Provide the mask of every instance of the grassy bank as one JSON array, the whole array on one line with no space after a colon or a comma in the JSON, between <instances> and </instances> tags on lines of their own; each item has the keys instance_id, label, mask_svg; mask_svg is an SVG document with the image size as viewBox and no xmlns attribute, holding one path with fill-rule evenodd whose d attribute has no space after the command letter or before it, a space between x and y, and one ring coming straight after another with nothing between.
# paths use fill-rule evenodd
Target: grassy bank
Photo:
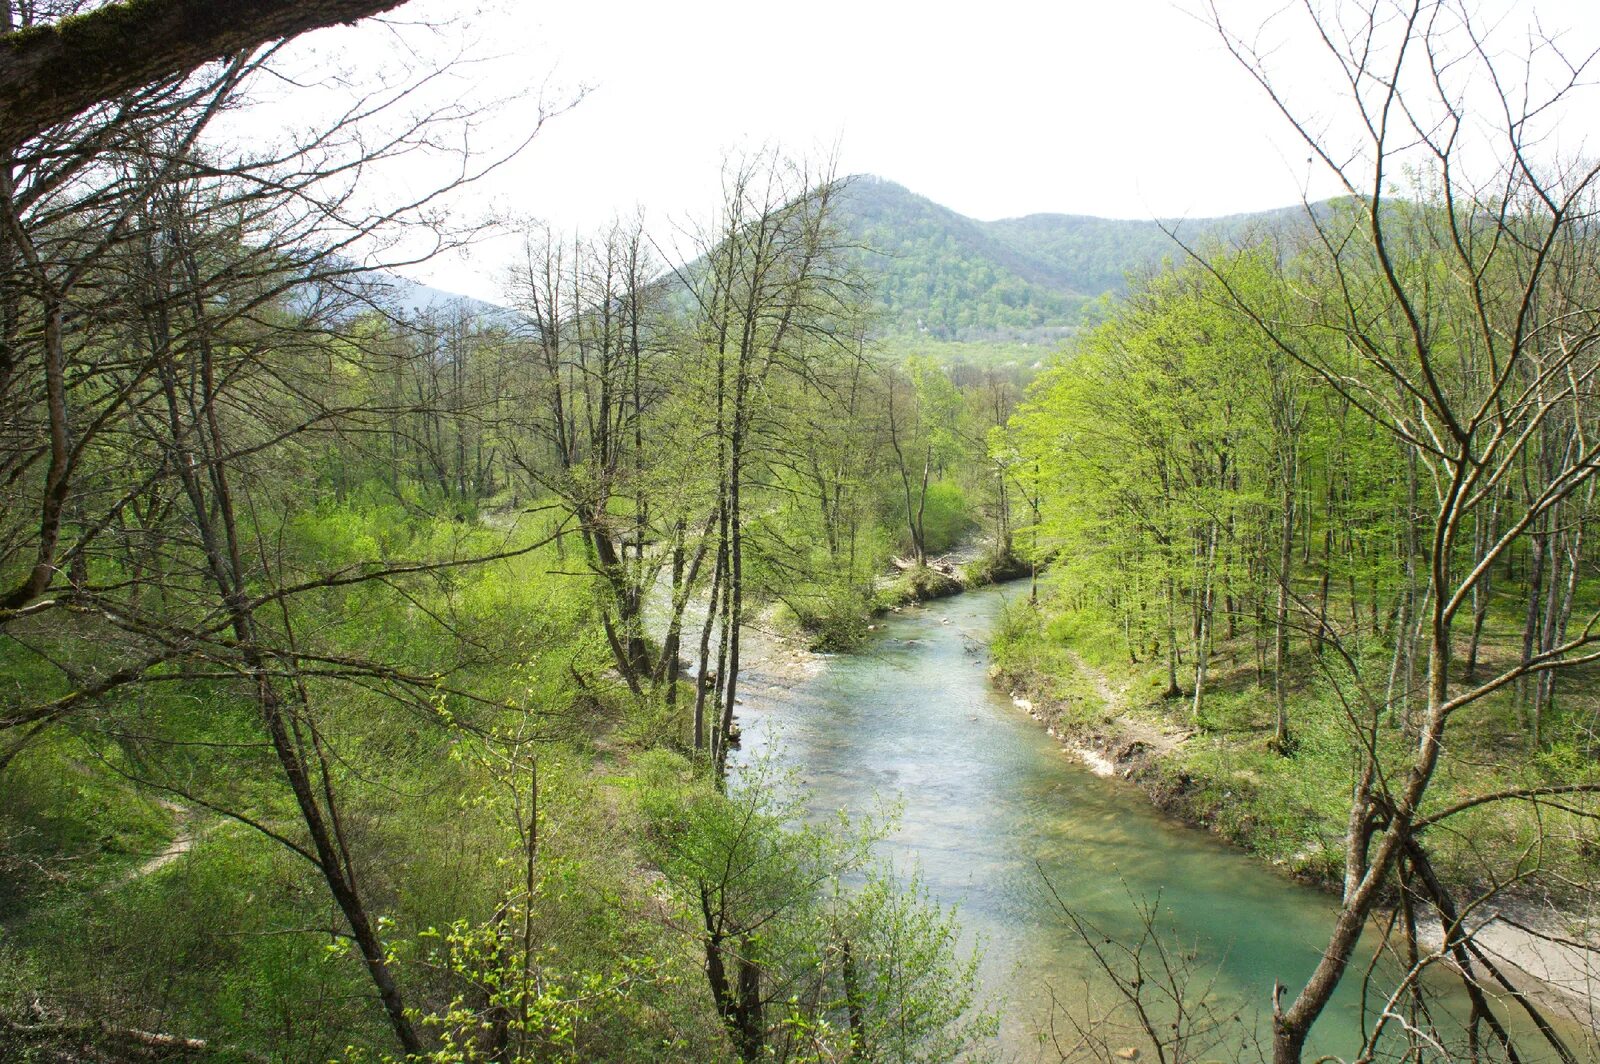
<instances>
[{"instance_id":1,"label":"grassy bank","mask_svg":"<svg viewBox=\"0 0 1600 1064\"><path fill-rule=\"evenodd\" d=\"M591 598L562 576L554 546L385 596L362 587L305 604L295 619L337 661L364 654L439 673L439 688L428 706L388 691L309 678L300 725L328 754L325 771L355 873L419 1026L440 1039L455 1025L456 1001L472 987L470 936L492 925L510 901L522 907L540 954L529 962L549 991L531 1036L590 1058L664 1060L685 1043L721 1041L720 1025L704 994L695 944L666 924L631 791L638 756L677 743L682 728L605 675L610 660L592 622ZM147 1036L190 1038L217 1061L381 1059L393 1043L364 964L306 843L244 684L178 678L109 703L28 745L6 769L0 816L0 1060L63 1061L142 1059L165 1052ZM379 543L397 553L432 556L436 540L492 534L393 514L329 507L285 539L288 548L320 564L343 564ZM519 834L526 833L529 779L539 780L538 857L531 902ZM636 974L624 992L588 993L617 971ZM28 667L19 642L4 645L7 669ZM493 532L521 544L540 530Z\"/></svg>"},{"instance_id":2,"label":"grassy bank","mask_svg":"<svg viewBox=\"0 0 1600 1064\"><path fill-rule=\"evenodd\" d=\"M1298 878L1332 888L1342 880L1354 737L1340 697L1350 697L1322 667L1310 640L1298 639L1292 649L1288 706L1294 744L1287 756L1273 748L1273 678L1258 666L1255 648L1247 638L1217 639L1201 718L1192 713L1192 661L1185 659L1184 696L1167 698L1165 662L1159 655L1132 660L1121 631L1105 616L1047 602L1035 609L1022 602L1011 606L991 645L997 680L1067 744L1104 760L1116 774L1137 782L1158 806L1191 824L1208 829ZM1579 676L1563 693L1560 713L1537 748L1529 743L1510 690L1468 708L1454 744L1445 754L1430 809L1442 808L1476 793L1599 780L1587 725L1597 706L1591 679ZM1600 862L1591 821L1561 808L1503 801L1461 814L1451 831L1430 835L1436 866L1455 886L1473 890L1519 878L1523 890L1561 895L1564 884L1592 882ZM1389 764L1400 764L1409 741L1398 718L1378 734ZM1510 651L1498 642L1487 649L1487 666Z\"/></svg>"},{"instance_id":3,"label":"grassy bank","mask_svg":"<svg viewBox=\"0 0 1600 1064\"><path fill-rule=\"evenodd\" d=\"M670 701L629 692L595 622L594 584L574 582L555 543L383 595L361 585L300 605L296 619L338 663L360 654L402 659L440 679L424 700L309 675L296 724L315 753L319 782L405 1004L437 1064L488 1059L483 1045L497 1016L507 1016L508 1061L720 1061L739 1057L706 975L707 920L741 951L727 956L766 997L770 1037L797 1059L830 1059L861 1016L882 1045L945 1046L929 1059L952 1059L986 1036L993 1020L971 1006L972 961L959 953L953 918L871 859L871 832L843 823L806 824L796 789L763 767L732 773L723 790L692 741L692 684ZM10 761L0 785L0 1061L75 1062L180 1057L224 1061L397 1061L395 1041L344 913L336 906L266 742L248 684L175 676L42 734ZM380 540L397 553L424 555L439 538L496 537L517 545L538 540L543 528L514 521L483 527L328 506L284 546L319 563L340 564ZM867 995L842 989L832 955L848 940ZM21 642L0 643L1 663L20 675L29 663Z\"/></svg>"}]
</instances>

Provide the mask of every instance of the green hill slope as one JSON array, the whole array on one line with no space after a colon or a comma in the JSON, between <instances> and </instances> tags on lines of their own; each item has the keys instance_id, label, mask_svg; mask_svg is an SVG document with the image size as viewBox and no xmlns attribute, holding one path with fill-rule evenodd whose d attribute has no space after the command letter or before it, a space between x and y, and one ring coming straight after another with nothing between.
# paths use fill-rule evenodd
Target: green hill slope
<instances>
[{"instance_id":1,"label":"green hill slope","mask_svg":"<svg viewBox=\"0 0 1600 1064\"><path fill-rule=\"evenodd\" d=\"M842 196L839 216L849 238L861 246L860 263L876 285L877 329L884 337L902 341L949 341L1051 344L1077 331L1102 299L1126 292L1126 275L1154 267L1166 256L1183 254L1158 222L1045 213L987 222L965 217L893 182L869 175L850 177ZM1179 230L1186 238L1238 240L1257 230L1283 226L1302 216L1301 207L1225 217L1182 221Z\"/></svg>"}]
</instances>

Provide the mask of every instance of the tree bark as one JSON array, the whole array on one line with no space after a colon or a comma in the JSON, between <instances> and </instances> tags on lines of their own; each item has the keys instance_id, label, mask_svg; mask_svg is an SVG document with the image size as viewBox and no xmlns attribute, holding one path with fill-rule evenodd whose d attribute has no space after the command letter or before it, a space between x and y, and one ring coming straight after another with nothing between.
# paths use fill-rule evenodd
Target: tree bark
<instances>
[{"instance_id":1,"label":"tree bark","mask_svg":"<svg viewBox=\"0 0 1600 1064\"><path fill-rule=\"evenodd\" d=\"M1214 584L1213 573L1218 537L1218 524L1214 519L1210 526L1204 563L1203 584L1199 601L1198 625L1195 640L1195 674L1191 716L1197 726L1203 724L1204 696L1212 634L1214 603Z\"/></svg>"},{"instance_id":2,"label":"tree bark","mask_svg":"<svg viewBox=\"0 0 1600 1064\"><path fill-rule=\"evenodd\" d=\"M54 124L62 122L93 105L167 77L184 75L208 62L276 40L334 24L349 23L398 6L403 0L123 0L53 23L25 28L0 37L0 148L14 148Z\"/></svg>"},{"instance_id":3,"label":"tree bark","mask_svg":"<svg viewBox=\"0 0 1600 1064\"><path fill-rule=\"evenodd\" d=\"M1274 623L1274 696L1275 716L1274 745L1279 753L1287 752L1290 742L1287 703L1288 620L1292 574L1295 518L1295 485L1296 475L1294 447L1291 443L1286 449L1282 464L1282 509L1280 530L1278 587Z\"/></svg>"}]
</instances>

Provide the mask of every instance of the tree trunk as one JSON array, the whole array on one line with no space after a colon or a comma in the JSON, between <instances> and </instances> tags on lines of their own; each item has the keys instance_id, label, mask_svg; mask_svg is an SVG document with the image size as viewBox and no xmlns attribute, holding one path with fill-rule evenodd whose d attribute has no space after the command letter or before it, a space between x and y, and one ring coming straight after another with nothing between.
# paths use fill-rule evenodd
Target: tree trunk
<instances>
[{"instance_id":1,"label":"tree trunk","mask_svg":"<svg viewBox=\"0 0 1600 1064\"><path fill-rule=\"evenodd\" d=\"M701 631L694 711L694 750L703 750L706 744L705 723L705 709L708 693L708 685L711 679L708 673L711 634L719 614L726 554L725 544L719 540L706 616ZM718 670L722 667L722 641L719 636Z\"/></svg>"},{"instance_id":2,"label":"tree trunk","mask_svg":"<svg viewBox=\"0 0 1600 1064\"><path fill-rule=\"evenodd\" d=\"M1277 599L1274 621L1274 705L1275 711L1274 746L1279 753L1285 753L1291 748L1287 706L1287 660L1289 647L1288 620L1294 550L1295 498L1294 494L1295 464L1292 450L1283 463L1282 515L1279 542L1279 565Z\"/></svg>"},{"instance_id":3,"label":"tree trunk","mask_svg":"<svg viewBox=\"0 0 1600 1064\"><path fill-rule=\"evenodd\" d=\"M1177 679L1178 657L1178 643L1176 635L1176 597L1177 593L1174 580L1169 576L1167 580L1167 638L1166 657L1168 685L1163 697L1170 699L1181 697L1182 691Z\"/></svg>"},{"instance_id":4,"label":"tree trunk","mask_svg":"<svg viewBox=\"0 0 1600 1064\"><path fill-rule=\"evenodd\" d=\"M1218 536L1218 524L1214 519L1210 525L1202 581L1202 590L1199 602L1198 629L1196 635L1195 676L1191 717L1197 726L1203 724L1204 697L1212 634L1214 606L1214 587L1213 572Z\"/></svg>"},{"instance_id":5,"label":"tree trunk","mask_svg":"<svg viewBox=\"0 0 1600 1064\"><path fill-rule=\"evenodd\" d=\"M1493 590L1493 566L1486 568L1472 587L1472 627L1465 668L1465 678L1468 682L1475 680L1482 635ZM1492 497L1487 523L1481 518L1475 523L1473 556L1475 566L1482 558L1498 535L1498 516L1501 497L1497 490Z\"/></svg>"},{"instance_id":6,"label":"tree trunk","mask_svg":"<svg viewBox=\"0 0 1600 1064\"><path fill-rule=\"evenodd\" d=\"M0 54L0 147L15 148L33 136L91 106L168 77L186 74L206 63L323 26L353 22L400 5L399 0L123 0L58 21L5 34Z\"/></svg>"},{"instance_id":7,"label":"tree trunk","mask_svg":"<svg viewBox=\"0 0 1600 1064\"><path fill-rule=\"evenodd\" d=\"M216 416L210 347L201 333L200 350L204 420L196 429L202 437L190 445L188 424L180 411L177 373L169 362L162 373L175 449L179 451L178 474L188 496L206 559L206 574L218 592L239 647L271 745L299 809L312 846L312 857L351 930L395 1035L408 1054L421 1054L423 1045L408 1016L383 945L358 890L349 853L340 830L326 761L321 762L326 816L310 778L303 741L291 729L281 697L268 672L254 616L246 604L242 542L238 536L233 498L224 463L218 456L227 453ZM210 499L198 473L199 469L209 470Z\"/></svg>"},{"instance_id":8,"label":"tree trunk","mask_svg":"<svg viewBox=\"0 0 1600 1064\"><path fill-rule=\"evenodd\" d=\"M1539 639L1540 602L1545 571L1549 537L1541 532L1534 532L1530 538L1530 569L1527 581L1527 595L1521 653L1521 661L1525 666L1531 659ZM1519 698L1525 705L1530 701L1527 691L1531 679L1524 677L1517 681ZM1537 719L1531 724L1537 732Z\"/></svg>"},{"instance_id":9,"label":"tree trunk","mask_svg":"<svg viewBox=\"0 0 1600 1064\"><path fill-rule=\"evenodd\" d=\"M724 641L727 652L719 677L723 687L723 698L716 751L716 773L719 786L725 785L727 755L733 732L737 696L743 597L741 486L743 433L737 426L730 440L730 455L728 499L729 553Z\"/></svg>"}]
</instances>

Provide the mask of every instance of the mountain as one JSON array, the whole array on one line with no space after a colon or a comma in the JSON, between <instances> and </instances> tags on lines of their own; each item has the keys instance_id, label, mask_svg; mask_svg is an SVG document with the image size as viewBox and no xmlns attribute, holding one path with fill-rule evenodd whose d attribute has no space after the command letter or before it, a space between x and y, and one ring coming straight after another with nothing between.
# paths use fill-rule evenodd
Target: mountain
<instances>
[{"instance_id":1,"label":"mountain","mask_svg":"<svg viewBox=\"0 0 1600 1064\"><path fill-rule=\"evenodd\" d=\"M893 347L939 342L948 355L964 355L956 343L976 348L973 357L1016 357L1025 345L1051 345L1098 319L1112 300L1127 293L1127 278L1184 254L1165 229L1175 227L1185 240L1239 242L1256 232L1293 226L1305 216L1302 206L1216 218L1177 220L1117 220L1070 214L1039 214L984 222L960 214L891 181L870 175L847 177L837 202L839 224L875 294L876 333ZM364 273L363 297L393 313L442 317L461 313L481 323L514 327L520 316L504 307L427 286L386 271Z\"/></svg>"},{"instance_id":2,"label":"mountain","mask_svg":"<svg viewBox=\"0 0 1600 1064\"><path fill-rule=\"evenodd\" d=\"M392 273L374 270L373 275L385 289L383 300L385 304L412 315L422 315L464 312L471 318L496 317L513 313L501 306L416 282Z\"/></svg>"},{"instance_id":3,"label":"mountain","mask_svg":"<svg viewBox=\"0 0 1600 1064\"><path fill-rule=\"evenodd\" d=\"M1072 334L1108 299L1127 293L1126 275L1155 267L1165 257L1183 254L1162 227L1176 225L1184 238L1238 240L1257 229L1283 227L1303 215L1300 207L1183 222L1116 220L1064 214L1038 214L995 221L971 219L883 178L860 174L847 179L839 201L839 218L848 242L860 247L858 263L877 286L878 332L890 338L950 341L1004 341L1049 342Z\"/></svg>"},{"instance_id":4,"label":"mountain","mask_svg":"<svg viewBox=\"0 0 1600 1064\"><path fill-rule=\"evenodd\" d=\"M314 312L344 321L368 313L378 313L394 320L417 323L427 319L436 324L463 319L476 326L515 329L521 324L521 315L506 307L423 284L385 269L364 267L345 259L334 257L317 261L309 276L294 288L289 297L290 306L303 313Z\"/></svg>"},{"instance_id":5,"label":"mountain","mask_svg":"<svg viewBox=\"0 0 1600 1064\"><path fill-rule=\"evenodd\" d=\"M410 319L423 318L446 319L462 315L481 326L495 325L513 327L522 320L516 312L503 306L423 284L385 270L367 270L362 274L364 298L390 313Z\"/></svg>"}]
</instances>

